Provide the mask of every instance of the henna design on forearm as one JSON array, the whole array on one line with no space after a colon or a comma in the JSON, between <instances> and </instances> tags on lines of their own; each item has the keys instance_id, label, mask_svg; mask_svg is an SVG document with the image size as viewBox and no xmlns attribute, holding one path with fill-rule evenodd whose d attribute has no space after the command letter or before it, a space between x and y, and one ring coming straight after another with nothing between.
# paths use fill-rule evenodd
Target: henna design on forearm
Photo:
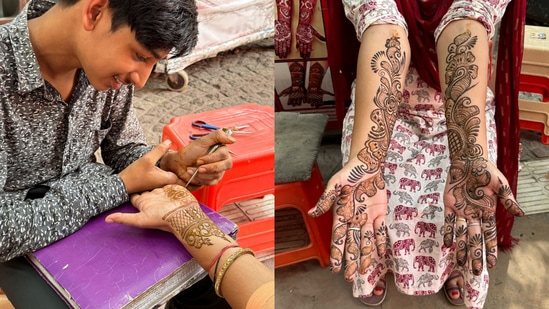
<instances>
[{"instance_id":1,"label":"henna design on forearm","mask_svg":"<svg viewBox=\"0 0 549 309\"><path fill-rule=\"evenodd\" d=\"M170 225L181 237L188 245L199 249L204 245L212 245L211 237L218 237L230 242L225 233L221 231L201 209L197 201L187 189L172 186L165 186L164 190L169 198L182 206L174 209L164 215L162 219L170 224Z\"/></svg>"},{"instance_id":2,"label":"henna design on forearm","mask_svg":"<svg viewBox=\"0 0 549 309\"><path fill-rule=\"evenodd\" d=\"M358 158L365 164L364 168L366 173L374 173L379 170L385 159L393 127L397 117L397 112L398 106L402 100L402 88L401 79L405 69L406 55L401 50L399 37L394 36L387 40L385 46L387 50L377 52L373 57L371 61L371 69L380 77L380 86L376 94L373 99L373 102L376 107L371 114L371 119L374 123L364 147L358 154ZM357 171L358 175L362 171Z\"/></svg>"},{"instance_id":3,"label":"henna design on forearm","mask_svg":"<svg viewBox=\"0 0 549 309\"><path fill-rule=\"evenodd\" d=\"M322 81L326 72L323 66L318 62L316 62L310 66L309 73L309 83L306 92L306 98L304 102L309 104L314 107L320 107L323 103L323 96L326 95L334 95L334 94L321 88Z\"/></svg>"},{"instance_id":4,"label":"henna design on forearm","mask_svg":"<svg viewBox=\"0 0 549 309\"><path fill-rule=\"evenodd\" d=\"M290 75L291 79L291 86L283 90L279 95L281 97L288 96L288 105L293 106L300 106L303 101L305 97L305 67L304 63L296 62L292 62L289 66Z\"/></svg>"},{"instance_id":5,"label":"henna design on forearm","mask_svg":"<svg viewBox=\"0 0 549 309\"><path fill-rule=\"evenodd\" d=\"M472 35L470 30L456 36L453 41L448 47L447 64L445 75L445 82L447 86L445 93L445 113L447 121L449 146L451 163L449 174L449 192L454 196L456 209L461 211L470 218L488 221L488 215L495 212L495 202L484 191L490 184L492 176L488 169L488 161L484 157L484 150L478 141L480 132L481 121L479 108L466 93L476 86L475 80L478 76L478 67L475 63L476 59L473 49L477 42L477 37ZM479 275L482 271L482 248L483 242L481 234L469 235L469 254L472 260L472 270L475 275ZM457 263L463 266L466 261L461 253L464 249L462 241L458 240L457 249L458 256ZM484 225L485 234L495 235L495 224ZM490 259L496 259L495 253Z\"/></svg>"},{"instance_id":6,"label":"henna design on forearm","mask_svg":"<svg viewBox=\"0 0 549 309\"><path fill-rule=\"evenodd\" d=\"M275 20L275 54L281 58L287 57L290 51L291 45L291 40L292 32L291 34L292 0L276 0L277 10L277 20Z\"/></svg>"},{"instance_id":7,"label":"henna design on forearm","mask_svg":"<svg viewBox=\"0 0 549 309\"><path fill-rule=\"evenodd\" d=\"M466 215L480 219L482 215L481 210L487 207L491 207L493 203L484 193L482 189L490 183L491 176L487 169L487 160L483 158L484 152L482 146L477 142L480 128L480 111L478 106L474 105L469 97L465 95L467 91L476 86L473 82L478 76L478 67L474 64L475 58L472 50L478 39L468 31L457 36L448 48L447 65L445 76L445 81L448 86L445 92L446 108L445 112L448 130L448 140L451 160L450 177L451 190L456 199L456 209L463 209Z\"/></svg>"},{"instance_id":8,"label":"henna design on forearm","mask_svg":"<svg viewBox=\"0 0 549 309\"><path fill-rule=\"evenodd\" d=\"M363 226L368 219L366 199L373 196L380 190L385 189L385 184L382 174L382 165L385 159L393 126L396 120L398 106L402 98L402 90L401 79L405 70L406 58L405 54L401 52L399 37L395 35L385 41L386 50L377 52L371 61L371 69L380 77L380 86L373 100L375 108L370 117L374 122L364 148L359 152L358 157L362 164L352 170L347 180L350 184L341 185L335 184L335 190L323 195L321 203L331 202L335 202L334 210L338 221L334 225L332 240L332 258L342 254L336 246L346 241L346 251L350 256L349 261L356 259L360 249L361 267L368 265L373 248L374 232L370 230L371 235L367 233L364 244L360 244L360 234L355 235L356 228L346 235L353 235L343 239L348 224L355 228ZM385 225L375 233L381 238L377 241L379 254L384 254L386 245ZM346 265L346 279L351 280L357 266L351 262ZM334 271L338 271L342 265L332 265ZM316 210L315 215L326 210L326 208L322 210ZM366 175L370 176L362 181Z\"/></svg>"}]
</instances>

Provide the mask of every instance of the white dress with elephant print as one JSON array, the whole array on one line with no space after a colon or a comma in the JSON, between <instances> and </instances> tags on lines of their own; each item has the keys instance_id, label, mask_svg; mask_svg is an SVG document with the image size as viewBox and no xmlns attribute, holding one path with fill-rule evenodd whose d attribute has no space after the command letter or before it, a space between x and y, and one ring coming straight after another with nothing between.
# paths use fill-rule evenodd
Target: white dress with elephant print
<instances>
[{"instance_id":1,"label":"white dress with elephant print","mask_svg":"<svg viewBox=\"0 0 549 309\"><path fill-rule=\"evenodd\" d=\"M364 275L356 276L353 286L354 297L370 294L381 276L391 271L394 275L395 284L402 293L413 295L428 295L439 292L453 269L460 269L464 274L465 285L464 298L467 308L483 308L488 289L488 273L485 265L480 276L474 276L467 265L460 267L456 265L455 244L450 248L444 247L442 231L444 220L443 192L450 162L442 94L426 84L411 65L407 75L398 117L394 127L384 168L384 176L389 197L386 221L388 240L387 254L380 258L374 249L372 264ZM343 0L347 18L354 24L359 41L365 29L374 24L397 24L406 28L406 23L393 0L368 1L364 0ZM509 0L479 1L455 0L435 31L436 38L446 25L456 19L475 19L484 25L490 38L494 35L494 26L503 15ZM496 163L496 134L494 118L495 110L493 95L488 88L486 112L488 151L490 160ZM354 118L354 88L353 84L352 103L344 119L342 142L343 164L348 161Z\"/></svg>"},{"instance_id":2,"label":"white dress with elephant print","mask_svg":"<svg viewBox=\"0 0 549 309\"><path fill-rule=\"evenodd\" d=\"M444 219L443 191L450 163L445 120L441 93L427 86L412 67L410 67L404 92L404 99L399 110L399 116L395 124L387 156L384 173L389 198L386 222L388 237L387 255L380 257L374 252L372 264L367 273L356 278L353 287L354 297L370 294L380 277L391 271L394 276L396 286L403 293L411 295L430 295L439 291L454 268L457 268L455 256L455 245L451 248L444 247L442 230ZM472 275L467 266L460 270L465 274L465 301L468 308L482 308L484 303L488 286L488 273L485 266L482 273L479 277ZM490 160L496 162L495 133L493 94L488 91L486 115ZM354 118L354 103L347 113L344 123L342 149L345 164L347 162Z\"/></svg>"}]
</instances>

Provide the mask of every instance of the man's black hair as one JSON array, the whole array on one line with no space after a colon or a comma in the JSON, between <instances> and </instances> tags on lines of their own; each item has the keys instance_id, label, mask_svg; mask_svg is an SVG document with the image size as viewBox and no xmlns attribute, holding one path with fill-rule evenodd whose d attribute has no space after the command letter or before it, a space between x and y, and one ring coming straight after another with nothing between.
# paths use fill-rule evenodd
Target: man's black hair
<instances>
[{"instance_id":1,"label":"man's black hair","mask_svg":"<svg viewBox=\"0 0 549 309\"><path fill-rule=\"evenodd\" d=\"M161 51L172 50L171 56L178 57L188 54L196 45L198 38L198 25L197 18L198 14L195 0L109 0L109 7L112 12L112 23L111 30L114 31L123 26L128 25L135 34L137 41L152 51ZM70 6L81 0L59 0L60 5Z\"/></svg>"}]
</instances>

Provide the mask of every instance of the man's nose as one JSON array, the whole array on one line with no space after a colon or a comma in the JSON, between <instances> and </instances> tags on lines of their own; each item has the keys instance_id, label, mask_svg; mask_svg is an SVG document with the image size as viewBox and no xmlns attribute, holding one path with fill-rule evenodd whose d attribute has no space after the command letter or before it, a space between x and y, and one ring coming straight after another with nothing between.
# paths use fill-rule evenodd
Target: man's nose
<instances>
[{"instance_id":1,"label":"man's nose","mask_svg":"<svg viewBox=\"0 0 549 309\"><path fill-rule=\"evenodd\" d=\"M144 64L130 74L130 77L132 82L135 86L138 89L143 88L145 85L152 72L154 65L155 64Z\"/></svg>"}]
</instances>

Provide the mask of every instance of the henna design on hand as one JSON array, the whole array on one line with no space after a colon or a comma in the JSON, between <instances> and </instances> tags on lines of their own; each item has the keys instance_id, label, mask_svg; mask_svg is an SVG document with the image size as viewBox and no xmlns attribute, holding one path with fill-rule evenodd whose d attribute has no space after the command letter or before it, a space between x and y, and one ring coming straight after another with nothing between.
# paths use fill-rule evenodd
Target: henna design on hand
<instances>
[{"instance_id":1,"label":"henna design on hand","mask_svg":"<svg viewBox=\"0 0 549 309\"><path fill-rule=\"evenodd\" d=\"M202 210L194 197L189 191L182 187L176 186L166 186L162 189L166 192L166 196L181 206L176 208L164 215L162 219L170 224L170 225L181 237L188 245L199 249L204 245L212 245L211 237L218 237L230 242L225 233L220 230Z\"/></svg>"},{"instance_id":2,"label":"henna design on hand","mask_svg":"<svg viewBox=\"0 0 549 309\"><path fill-rule=\"evenodd\" d=\"M315 30L311 25L311 23L316 3L316 0L300 0L299 19L298 25L296 31L296 47L300 52L300 56L305 59L309 58L312 50L312 42L315 36L316 37L323 41L327 40Z\"/></svg>"},{"instance_id":3,"label":"henna design on hand","mask_svg":"<svg viewBox=\"0 0 549 309\"><path fill-rule=\"evenodd\" d=\"M448 248L452 247L454 236L454 226L456 222L456 216L454 213L450 213L445 216L444 233L443 238L444 246Z\"/></svg>"},{"instance_id":4,"label":"henna design on hand","mask_svg":"<svg viewBox=\"0 0 549 309\"><path fill-rule=\"evenodd\" d=\"M333 189L325 191L314 209L308 213L314 217L322 214L334 206L334 225L332 231L332 241L331 254L332 264L332 271L336 272L341 269L341 259L343 255L341 247L345 243L345 253L349 255L347 259L345 277L348 281L353 278L357 270L354 260L357 256L357 249L360 248L360 272L364 272L371 262L371 255L374 250L374 240L379 254L385 254L386 242L386 227L384 223L375 230L369 226L363 227L369 219L369 203L378 194L383 194L383 203L386 208L385 182L382 176L382 164L384 163L393 127L397 117L397 109L402 99L402 87L401 80L406 69L406 54L401 52L399 37L395 35L386 40L386 50L379 51L371 60L371 69L380 77L380 86L373 100L375 107L370 116L374 123L363 148L358 155L359 164L353 167L348 177L345 181L333 185ZM356 237L355 231L361 226L363 233L362 241Z\"/></svg>"},{"instance_id":5,"label":"henna design on hand","mask_svg":"<svg viewBox=\"0 0 549 309\"><path fill-rule=\"evenodd\" d=\"M481 109L467 96L467 92L476 86L475 80L478 76L478 68L475 62L476 58L472 50L477 42L477 37L472 35L470 30L456 36L453 41L448 47L447 64L445 75L445 82L448 87L445 91L445 113L447 121L450 156L451 161L447 194L452 196L455 201L453 205L460 214L470 219L481 222L484 241L480 233L474 232L469 233L468 248L473 274L480 275L483 269L482 253L486 250L488 266L493 267L497 261L497 243L495 217L496 206L495 193L503 202L507 210L517 215L523 214L515 200L507 182L504 182L491 162L484 158L485 153L482 146L478 141L481 128ZM449 239L447 234L450 228L446 225L444 242L446 246ZM459 256L458 262L461 266L465 261ZM462 244L458 242L458 252L463 249ZM452 224L446 220L445 225Z\"/></svg>"},{"instance_id":6,"label":"henna design on hand","mask_svg":"<svg viewBox=\"0 0 549 309\"><path fill-rule=\"evenodd\" d=\"M463 212L466 217L481 220L484 216L484 212L491 213L495 212L495 202L485 194L484 190L491 182L491 175L487 168L489 162L483 157L484 151L478 141L481 123L479 107L473 104L471 99L465 93L477 85L472 83L478 77L478 67L475 63L476 58L472 51L477 41L477 37L471 35L470 30L456 36L448 48L447 65L445 75L445 81L448 86L445 92L445 101L448 136L451 164L449 172L449 192L454 196L456 209ZM473 273L477 275L482 272L482 259L479 260L477 251L482 244L482 239L479 234L469 235L469 250L473 263L472 267ZM457 243L458 265L464 265L465 249L461 241ZM482 251L479 257L482 258Z\"/></svg>"},{"instance_id":7,"label":"henna design on hand","mask_svg":"<svg viewBox=\"0 0 549 309\"><path fill-rule=\"evenodd\" d=\"M316 62L310 66L309 73L309 84L306 91L306 97L304 102L309 104L314 107L320 107L323 103L323 95L335 95L328 91L321 89L321 84L325 74L324 67L318 62Z\"/></svg>"},{"instance_id":8,"label":"henna design on hand","mask_svg":"<svg viewBox=\"0 0 549 309\"><path fill-rule=\"evenodd\" d=\"M360 260L361 264L360 271L361 274L365 274L367 269L371 262L373 250L373 244L375 239L374 234L372 230L368 230L363 234L363 239L361 245L361 255Z\"/></svg>"},{"instance_id":9,"label":"henna design on hand","mask_svg":"<svg viewBox=\"0 0 549 309\"><path fill-rule=\"evenodd\" d=\"M491 215L482 228L484 233L484 240L486 244L486 260L489 268L493 268L497 263L497 241L496 228L495 223L496 225L496 220L495 215Z\"/></svg>"},{"instance_id":10,"label":"henna design on hand","mask_svg":"<svg viewBox=\"0 0 549 309\"><path fill-rule=\"evenodd\" d=\"M377 251L380 256L382 256L385 254L387 243L387 230L385 224L385 222L382 222L381 226L377 229L376 234L376 239L378 240L377 247Z\"/></svg>"},{"instance_id":11,"label":"henna design on hand","mask_svg":"<svg viewBox=\"0 0 549 309\"><path fill-rule=\"evenodd\" d=\"M286 58L290 52L292 35L291 31L292 5L293 5L291 0L277 0L276 3L278 16L276 21L275 19L275 53L278 57L282 58Z\"/></svg>"},{"instance_id":12,"label":"henna design on hand","mask_svg":"<svg viewBox=\"0 0 549 309\"><path fill-rule=\"evenodd\" d=\"M483 262L482 260L483 256L483 252L482 248L483 242L481 234L474 234L473 236L469 235L469 243L468 247L469 251L469 255L471 256L471 266L473 274L478 275L482 274Z\"/></svg>"},{"instance_id":13,"label":"henna design on hand","mask_svg":"<svg viewBox=\"0 0 549 309\"><path fill-rule=\"evenodd\" d=\"M456 258L458 265L462 266L466 264L467 260L467 246L466 242L467 236L467 227L464 225L460 225L456 230L456 237L457 241L456 246Z\"/></svg>"},{"instance_id":14,"label":"henna design on hand","mask_svg":"<svg viewBox=\"0 0 549 309\"><path fill-rule=\"evenodd\" d=\"M197 203L197 199L193 196L191 192L181 187L169 185L164 187L163 188L167 196L167 197L181 205L187 205L193 203Z\"/></svg>"},{"instance_id":15,"label":"henna design on hand","mask_svg":"<svg viewBox=\"0 0 549 309\"><path fill-rule=\"evenodd\" d=\"M345 268L345 277L347 281L352 281L354 275L358 268L358 260L360 251L359 247L360 243L360 228L365 222L367 218L367 214L360 215L354 216L350 223L350 227L347 231L346 247L347 261L348 261Z\"/></svg>"},{"instance_id":16,"label":"henna design on hand","mask_svg":"<svg viewBox=\"0 0 549 309\"><path fill-rule=\"evenodd\" d=\"M304 88L305 80L305 66L301 63L296 62L292 62L289 66L291 79L291 86L283 90L278 96L288 96L288 104L291 106L300 106L304 99L305 95L305 86Z\"/></svg>"}]
</instances>

